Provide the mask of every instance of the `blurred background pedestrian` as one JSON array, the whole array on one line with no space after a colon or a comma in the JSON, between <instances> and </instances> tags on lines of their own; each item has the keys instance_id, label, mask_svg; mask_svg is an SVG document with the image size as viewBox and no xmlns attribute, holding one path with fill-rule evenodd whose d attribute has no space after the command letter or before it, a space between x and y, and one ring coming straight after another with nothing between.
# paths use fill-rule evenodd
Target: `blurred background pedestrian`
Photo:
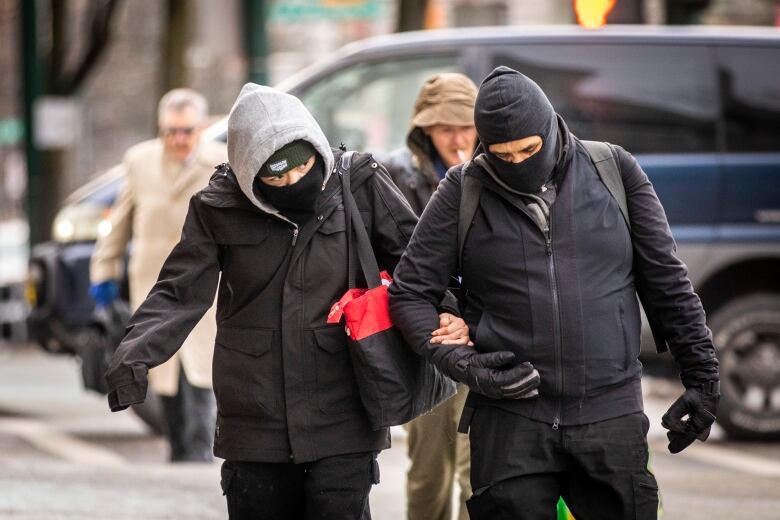
<instances>
[{"instance_id":1,"label":"blurred background pedestrian","mask_svg":"<svg viewBox=\"0 0 780 520\"><path fill-rule=\"evenodd\" d=\"M119 283L123 278L124 262L128 245L132 240L132 248L127 265L131 308L135 309L142 303L155 283L163 263L180 238L191 196L206 186L215 166L226 161L227 155L224 145L210 141L201 143L200 138L208 115L207 102L203 96L190 89L175 89L164 95L159 104L158 115L159 137L136 145L126 152L123 163L126 171L126 179L111 213L111 231L97 240L90 268L91 292L98 306L109 306L119 295ZM151 370L149 376L151 389L162 397L167 438L172 462L211 462L215 418L215 402L212 390L211 367L216 330L215 311L213 306L193 330L180 350L165 363Z\"/></svg>"},{"instance_id":2,"label":"blurred background pedestrian","mask_svg":"<svg viewBox=\"0 0 780 520\"><path fill-rule=\"evenodd\" d=\"M448 169L471 157L476 145L477 137L474 121L474 104L478 88L469 78L461 73L439 73L428 78L418 94L405 147L396 151L384 162L392 178L419 216ZM452 518L453 492L456 482L459 490L457 519L463 520L469 518L464 502L472 495L469 480L470 458L468 436L457 434L457 425L468 391L463 385L459 385L458 394L437 408L406 425L408 449L411 465L407 475L407 516L409 520L448 520Z\"/></svg>"}]
</instances>

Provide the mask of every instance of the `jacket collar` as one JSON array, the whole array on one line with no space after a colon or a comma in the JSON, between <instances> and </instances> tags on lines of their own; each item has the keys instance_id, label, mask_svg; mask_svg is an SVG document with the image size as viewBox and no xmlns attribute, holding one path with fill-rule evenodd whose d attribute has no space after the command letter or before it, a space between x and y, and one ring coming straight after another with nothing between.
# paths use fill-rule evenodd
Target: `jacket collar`
<instances>
[{"instance_id":1,"label":"jacket collar","mask_svg":"<svg viewBox=\"0 0 780 520\"><path fill-rule=\"evenodd\" d=\"M433 162L431 158L435 150L431 141L424 133L423 129L419 127L414 127L409 133L407 137L407 146L412 155L411 160L412 166L420 172L425 181L433 187L437 187L439 180Z\"/></svg>"},{"instance_id":2,"label":"jacket collar","mask_svg":"<svg viewBox=\"0 0 780 520\"><path fill-rule=\"evenodd\" d=\"M569 130L565 122L561 116L557 115L559 131L559 140L561 148L557 164L553 175L558 184L562 180L569 168L568 168L574 155L574 142L576 138Z\"/></svg>"}]
</instances>

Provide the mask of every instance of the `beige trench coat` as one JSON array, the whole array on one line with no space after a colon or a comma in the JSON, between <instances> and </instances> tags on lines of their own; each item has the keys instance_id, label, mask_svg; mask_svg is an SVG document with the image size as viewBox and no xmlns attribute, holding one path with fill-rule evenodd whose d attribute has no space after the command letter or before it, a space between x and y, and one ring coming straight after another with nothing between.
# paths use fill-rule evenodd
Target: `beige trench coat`
<instances>
[{"instance_id":1,"label":"beige trench coat","mask_svg":"<svg viewBox=\"0 0 780 520\"><path fill-rule=\"evenodd\" d=\"M216 165L227 161L226 147L221 143L204 141L187 164L181 166L164 159L162 140L154 139L134 146L126 152L123 163L128 175L110 215L111 232L97 241L90 268L91 283L99 283L110 279L121 280L123 261L128 242L132 237L132 250L128 265L128 272L131 306L135 310L140 306L155 283L165 259L179 240L191 196L206 187ZM196 387L212 388L211 368L216 330L215 309L213 305L193 330L180 349L169 361L151 370L149 374L150 385L157 394L170 396L175 395L178 390L179 365L183 368L188 381Z\"/></svg>"}]
</instances>

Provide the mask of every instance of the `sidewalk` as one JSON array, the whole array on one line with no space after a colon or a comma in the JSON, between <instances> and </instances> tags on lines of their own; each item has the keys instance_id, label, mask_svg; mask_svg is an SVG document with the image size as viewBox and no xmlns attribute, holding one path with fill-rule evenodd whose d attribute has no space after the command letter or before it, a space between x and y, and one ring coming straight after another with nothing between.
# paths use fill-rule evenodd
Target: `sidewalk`
<instances>
[{"instance_id":1,"label":"sidewalk","mask_svg":"<svg viewBox=\"0 0 780 520\"><path fill-rule=\"evenodd\" d=\"M22 348L5 345L0 350L0 518L57 520L62 519L166 519L211 520L227 517L224 498L219 487L220 463L172 465L165 462L166 444L162 438L149 436L142 422L129 412L110 413L103 397L81 389L77 362L69 357L49 355L32 346ZM380 454L381 483L370 496L374 520L396 520L405 517L405 432L400 428L393 428L393 448Z\"/></svg>"},{"instance_id":2,"label":"sidewalk","mask_svg":"<svg viewBox=\"0 0 780 520\"><path fill-rule=\"evenodd\" d=\"M165 463L166 445L162 438L149 436L141 422L128 412L110 414L103 397L81 390L78 367L74 359L49 355L34 347L11 348L0 346L0 519L26 520L169 519L206 520L226 518L226 505L219 486L219 463L176 465ZM716 431L708 443L699 443L674 456L667 454L665 432L660 426L660 417L679 392L678 384L651 378L644 383L646 412L651 419L650 442L656 474L664 497L665 520L691 520L780 519L780 444L728 442ZM371 493L372 516L376 520L402 520L405 516L405 474L407 463L404 431L398 428L393 429L393 448L380 454L381 482Z\"/></svg>"}]
</instances>

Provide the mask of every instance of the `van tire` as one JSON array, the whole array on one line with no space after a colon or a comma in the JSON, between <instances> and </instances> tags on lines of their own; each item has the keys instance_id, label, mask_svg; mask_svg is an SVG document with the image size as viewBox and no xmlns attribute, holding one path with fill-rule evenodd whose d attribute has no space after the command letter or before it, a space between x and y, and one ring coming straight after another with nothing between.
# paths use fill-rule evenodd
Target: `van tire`
<instances>
[{"instance_id":1,"label":"van tire","mask_svg":"<svg viewBox=\"0 0 780 520\"><path fill-rule=\"evenodd\" d=\"M780 438L780 366L780 295L771 293L754 293L734 300L719 308L709 321L720 363L721 395L717 421L729 436L736 439L753 440L768 440Z\"/></svg>"}]
</instances>

